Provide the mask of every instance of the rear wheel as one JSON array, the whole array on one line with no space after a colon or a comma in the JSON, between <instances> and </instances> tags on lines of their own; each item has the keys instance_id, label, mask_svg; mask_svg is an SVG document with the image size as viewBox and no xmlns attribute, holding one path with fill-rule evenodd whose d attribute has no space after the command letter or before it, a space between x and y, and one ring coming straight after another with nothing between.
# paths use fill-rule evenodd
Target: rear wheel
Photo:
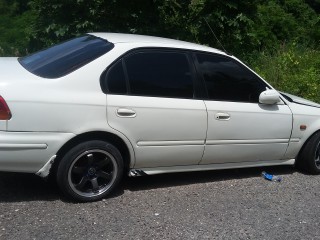
<instances>
[{"instance_id":1,"label":"rear wheel","mask_svg":"<svg viewBox=\"0 0 320 240\"><path fill-rule=\"evenodd\" d=\"M111 144L103 141L94 140L82 143L71 149L62 159L57 170L57 182L60 188L65 195L77 201L86 202L99 200L105 197L112 192L119 182L123 174L123 159L118 149Z\"/></svg>"},{"instance_id":2,"label":"rear wheel","mask_svg":"<svg viewBox=\"0 0 320 240\"><path fill-rule=\"evenodd\" d=\"M308 141L302 150L302 151L299 156L298 161L298 167L307 172L313 174L320 174L320 132L318 132L312 136Z\"/></svg>"}]
</instances>

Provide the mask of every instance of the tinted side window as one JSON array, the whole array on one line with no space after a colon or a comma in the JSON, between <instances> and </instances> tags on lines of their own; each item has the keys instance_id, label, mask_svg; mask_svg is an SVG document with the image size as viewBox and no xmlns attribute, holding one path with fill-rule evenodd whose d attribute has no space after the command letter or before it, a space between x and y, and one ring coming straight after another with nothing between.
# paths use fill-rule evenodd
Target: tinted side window
<instances>
[{"instance_id":1,"label":"tinted side window","mask_svg":"<svg viewBox=\"0 0 320 240\"><path fill-rule=\"evenodd\" d=\"M266 89L267 85L249 70L242 66L234 60L230 58L216 55L204 54L196 54L201 72L203 76L207 89L210 100L215 100L239 102L253 102L258 103L260 93Z\"/></svg>"},{"instance_id":2,"label":"tinted side window","mask_svg":"<svg viewBox=\"0 0 320 240\"><path fill-rule=\"evenodd\" d=\"M107 88L109 93L116 94L123 94L127 93L126 82L125 76L122 63L122 60L120 60L109 69L106 76L107 84Z\"/></svg>"},{"instance_id":3,"label":"tinted side window","mask_svg":"<svg viewBox=\"0 0 320 240\"><path fill-rule=\"evenodd\" d=\"M187 55L183 53L154 51L144 51L142 52L135 53L125 58L125 62L129 80L130 92L135 95L154 96L180 98L193 98L193 80L188 60Z\"/></svg>"}]
</instances>

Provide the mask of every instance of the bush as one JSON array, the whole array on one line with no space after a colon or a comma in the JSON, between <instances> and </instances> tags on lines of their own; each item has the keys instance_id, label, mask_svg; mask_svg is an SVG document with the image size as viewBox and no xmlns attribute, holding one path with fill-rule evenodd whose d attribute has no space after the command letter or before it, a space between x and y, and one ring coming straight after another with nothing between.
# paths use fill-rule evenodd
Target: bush
<instances>
[{"instance_id":1,"label":"bush","mask_svg":"<svg viewBox=\"0 0 320 240\"><path fill-rule=\"evenodd\" d=\"M290 93L320 103L320 50L314 50L292 43L294 44L285 45L281 46L278 50L272 53L268 52L259 52L251 55L247 60L248 64L262 77L278 90L281 91Z\"/></svg>"},{"instance_id":2,"label":"bush","mask_svg":"<svg viewBox=\"0 0 320 240\"><path fill-rule=\"evenodd\" d=\"M20 0L0 0L0 56L18 56L28 54L29 44L31 37L36 16L36 12L31 9L30 5L30 1Z\"/></svg>"}]
</instances>

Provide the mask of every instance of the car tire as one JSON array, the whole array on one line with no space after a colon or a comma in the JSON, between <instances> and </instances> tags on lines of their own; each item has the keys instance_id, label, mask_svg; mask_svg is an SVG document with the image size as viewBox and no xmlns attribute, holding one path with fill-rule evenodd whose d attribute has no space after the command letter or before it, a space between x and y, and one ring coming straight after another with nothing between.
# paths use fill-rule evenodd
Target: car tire
<instances>
[{"instance_id":1,"label":"car tire","mask_svg":"<svg viewBox=\"0 0 320 240\"><path fill-rule=\"evenodd\" d=\"M56 178L58 185L62 192L68 197L76 201L83 202L87 202L96 201L104 198L112 192L119 183L123 174L123 159L118 149L110 143L98 140L94 140L81 143L69 150L61 160L58 166Z\"/></svg>"},{"instance_id":2,"label":"car tire","mask_svg":"<svg viewBox=\"0 0 320 240\"><path fill-rule=\"evenodd\" d=\"M313 174L320 174L320 132L317 132L309 139L299 155L297 166L302 170L308 173Z\"/></svg>"}]
</instances>

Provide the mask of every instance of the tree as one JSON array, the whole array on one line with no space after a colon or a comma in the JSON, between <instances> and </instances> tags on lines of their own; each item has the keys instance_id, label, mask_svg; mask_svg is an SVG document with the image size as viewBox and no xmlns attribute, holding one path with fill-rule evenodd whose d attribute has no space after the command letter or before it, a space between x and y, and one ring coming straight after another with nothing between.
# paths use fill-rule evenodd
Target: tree
<instances>
[{"instance_id":1,"label":"tree","mask_svg":"<svg viewBox=\"0 0 320 240\"><path fill-rule=\"evenodd\" d=\"M320 33L319 29L320 25L319 17L303 0L288 0L280 1L275 0L271 1L268 1L258 4L257 19L255 20L254 33L255 37L261 48L269 48L267 49L276 48L281 44L294 41L306 44L315 44L319 41L318 37Z\"/></svg>"},{"instance_id":2,"label":"tree","mask_svg":"<svg viewBox=\"0 0 320 240\"><path fill-rule=\"evenodd\" d=\"M280 45L287 42L300 42L306 44L319 44L320 35L319 16L319 0L272 0L268 1L256 0L230 0L226 1L214 0L139 0L132 1L120 0L32 0L28 1L20 0L0 0L0 29L3 33L0 37L0 47L12 52L12 47L22 53L26 48L33 51L81 34L95 31L133 33L166 37L189 41L209 45L213 47L221 48L211 31L206 22L207 21L220 41L228 51L238 55L246 54L255 50L276 48Z\"/></svg>"},{"instance_id":3,"label":"tree","mask_svg":"<svg viewBox=\"0 0 320 240\"><path fill-rule=\"evenodd\" d=\"M55 42L59 41L88 32L96 31L113 32L127 32L132 33L143 32L149 34L156 32L154 27L158 25L157 20L157 15L155 11L154 2L150 0L127 1L123 0L95 0L87 1L81 0L73 1L57 0L53 1L49 0L34 0L32 3L33 8L38 12L38 15L34 31L35 37L40 44L49 45Z\"/></svg>"},{"instance_id":4,"label":"tree","mask_svg":"<svg viewBox=\"0 0 320 240\"><path fill-rule=\"evenodd\" d=\"M35 13L29 8L28 2L21 0L0 0L0 33L1 31L0 40L0 55L16 55L16 56L27 53L28 45L30 40L30 36L32 31L32 25L34 21L35 17Z\"/></svg>"},{"instance_id":5,"label":"tree","mask_svg":"<svg viewBox=\"0 0 320 240\"><path fill-rule=\"evenodd\" d=\"M226 2L215 0L190 0L186 1L168 0L164 1L154 0L141 0L135 1L113 0L72 1L56 0L53 2L49 0L33 0L33 7L38 13L38 17L35 32L35 37L41 44L48 45L53 43L85 32L96 31L105 31L146 34L170 37L185 40L217 46L216 42L204 20L207 19L221 41L230 48L234 49L238 49L242 46L251 45L249 40L252 23L250 14L254 15L256 11L255 2L247 0L241 1L233 0Z\"/></svg>"}]
</instances>

